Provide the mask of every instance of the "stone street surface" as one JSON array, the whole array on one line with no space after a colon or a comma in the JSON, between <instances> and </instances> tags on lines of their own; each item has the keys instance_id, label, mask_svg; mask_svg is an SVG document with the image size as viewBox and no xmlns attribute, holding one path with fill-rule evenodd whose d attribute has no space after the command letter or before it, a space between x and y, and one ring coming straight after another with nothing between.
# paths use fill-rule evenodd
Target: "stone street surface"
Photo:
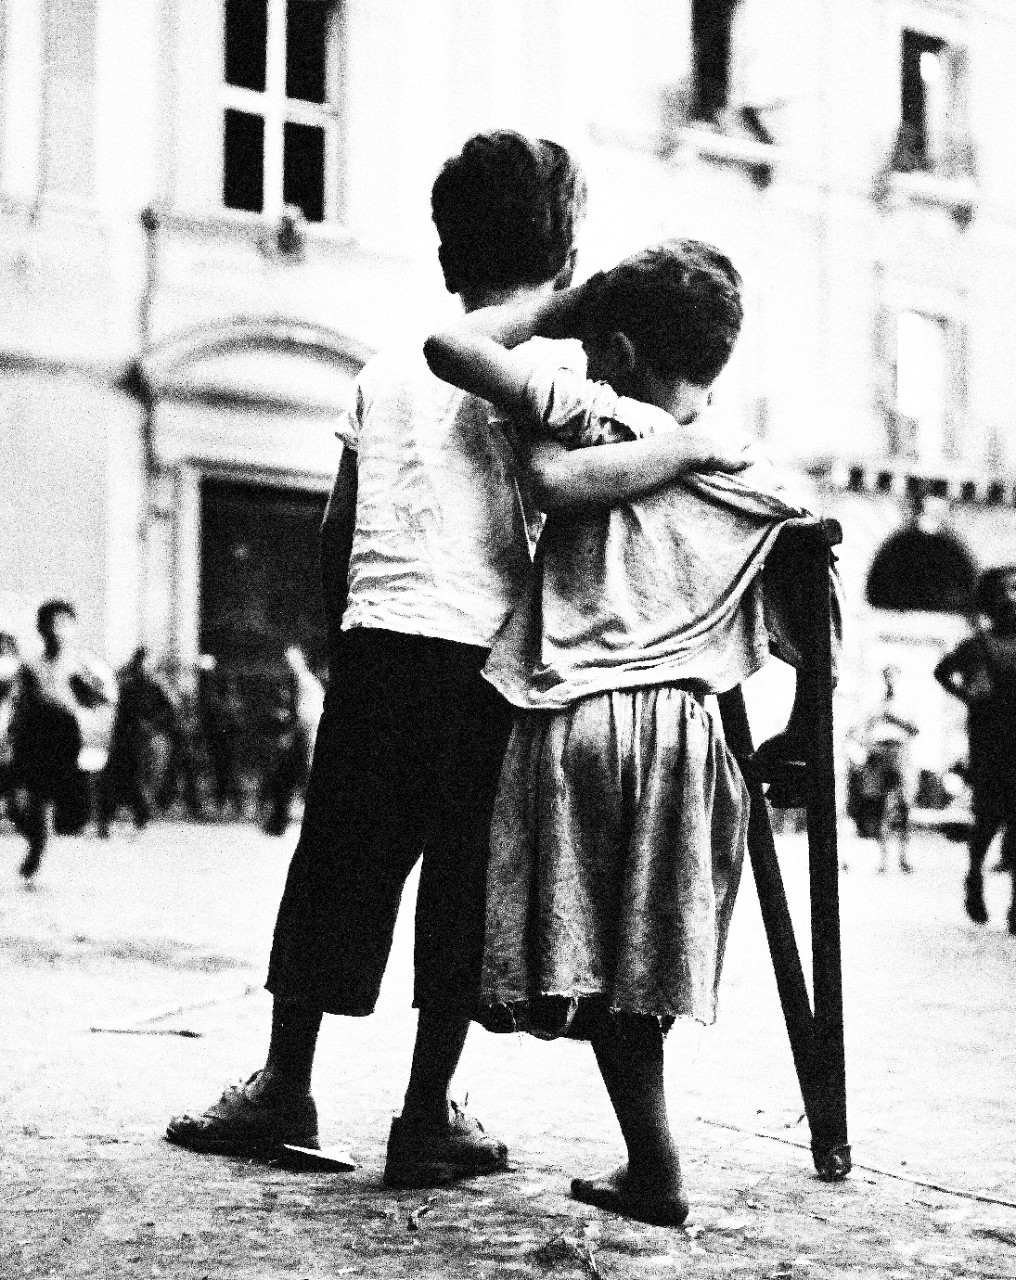
<instances>
[{"instance_id":1,"label":"stone street surface","mask_svg":"<svg viewBox=\"0 0 1016 1280\"><path fill-rule=\"evenodd\" d=\"M380 1185L385 1140L407 1076L413 1033L409 893L379 1010L371 1020L325 1020L314 1077L324 1141L349 1145L360 1165L352 1174L291 1171L241 1160L194 1156L161 1140L168 1116L212 1102L225 1083L262 1063L270 1003L261 986L275 910L297 829L274 841L250 826L159 824L140 835L121 825L108 843L83 837L55 843L32 891L15 874L23 845L12 835L0 835L0 1141L2 1145L1 1276L202 1277L509 1276L1016 1277L1016 1208L992 1201L1016 1201L1016 942L1004 930L1004 877L989 877L990 926L976 929L961 912L964 848L933 835L917 840L914 875L877 875L875 846L843 836L849 870L842 878L849 1124L856 1171L845 1183L825 1184L816 1176L750 873L735 914L718 1024L710 1029L679 1025L667 1041L669 1092L693 1206L687 1230L633 1224L569 1200L569 1179L607 1169L621 1159L622 1145L587 1045L472 1032L457 1083L457 1097L511 1145L512 1171L433 1192L390 1193ZM789 835L779 845L802 949L807 949L804 839ZM192 1034L117 1034L89 1028L131 1025Z\"/></svg>"}]
</instances>

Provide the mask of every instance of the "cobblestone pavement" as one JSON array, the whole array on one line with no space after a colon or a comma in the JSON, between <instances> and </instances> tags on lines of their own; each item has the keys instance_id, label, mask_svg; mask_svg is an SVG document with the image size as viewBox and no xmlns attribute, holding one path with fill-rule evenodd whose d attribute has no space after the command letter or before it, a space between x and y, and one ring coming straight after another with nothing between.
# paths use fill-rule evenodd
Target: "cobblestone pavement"
<instances>
[{"instance_id":1,"label":"cobblestone pavement","mask_svg":"<svg viewBox=\"0 0 1016 1280\"><path fill-rule=\"evenodd\" d=\"M263 1057L270 1000L259 988L276 907L296 829L277 842L248 827L161 824L138 836L122 827L107 844L83 837L55 844L32 892L18 882L19 841L0 834L0 1134L4 1196L0 1275L219 1278L521 1276L1016 1277L1016 1209L989 1200L1016 1200L1016 1107L1016 941L1003 932L1003 878L989 880L990 926L977 930L961 913L962 846L924 836L915 851L916 874L877 876L873 847L844 837L850 868L842 882L850 1127L856 1171L844 1184L822 1184L813 1173L801 1105L749 875L735 914L719 1023L711 1030L679 1025L668 1040L668 1078L693 1207L687 1230L647 1228L577 1204L566 1196L571 1175L599 1171L620 1160L621 1143L587 1046L472 1033L458 1081L459 1096L512 1146L513 1171L433 1193L391 1193L379 1186L384 1144L408 1071L414 1021L410 1008L411 919L405 911L378 1013L368 1020L325 1020L314 1080L325 1140L350 1145L361 1165L354 1174L299 1173L237 1160L193 1156L160 1140L169 1114L211 1102L226 1081L257 1068ZM792 906L807 950L803 841L787 836L780 845ZM149 1026L200 1033L197 1037L95 1033L88 1029L184 1007Z\"/></svg>"}]
</instances>

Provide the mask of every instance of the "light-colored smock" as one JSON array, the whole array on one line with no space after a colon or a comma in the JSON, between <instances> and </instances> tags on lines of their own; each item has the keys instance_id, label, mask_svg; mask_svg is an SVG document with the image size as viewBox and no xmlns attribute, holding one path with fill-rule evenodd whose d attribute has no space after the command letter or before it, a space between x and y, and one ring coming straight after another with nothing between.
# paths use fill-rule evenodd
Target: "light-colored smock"
<instances>
[{"instance_id":1,"label":"light-colored smock","mask_svg":"<svg viewBox=\"0 0 1016 1280\"><path fill-rule=\"evenodd\" d=\"M582 997L600 997L611 1011L712 1021L728 928L741 872L746 835L747 797L738 768L704 706L688 691L665 686L596 694L559 713L521 712L507 748L492 826L481 1000L492 1012L481 1019L494 1030L523 1029L550 1036L564 1033Z\"/></svg>"},{"instance_id":2,"label":"light-colored smock","mask_svg":"<svg viewBox=\"0 0 1016 1280\"><path fill-rule=\"evenodd\" d=\"M758 574L784 520L808 513L792 501L774 469L745 437L744 454L750 465L740 474L695 473L632 502L608 509L551 514L543 530L532 575L522 600L494 645L485 674L510 702L520 707L552 709L599 691L680 682L705 692L722 692L742 682L769 659L769 643ZM537 369L529 382L530 426L573 447L630 440L677 429L676 421L660 409L624 397L562 369L553 375Z\"/></svg>"},{"instance_id":3,"label":"light-colored smock","mask_svg":"<svg viewBox=\"0 0 1016 1280\"><path fill-rule=\"evenodd\" d=\"M589 998L615 1012L713 1021L723 953L745 849L748 797L737 766L704 704L704 693L731 688L767 660L768 642L758 575L781 522L802 512L784 499L776 477L762 460L749 454L753 463L741 477L694 476L613 510L547 518L529 589L495 643L485 674L520 709L504 763L492 829L481 1018L492 1029L523 1028L542 1035L563 1034ZM563 372L552 378L536 372L530 382L531 412L517 429L543 431L573 447L624 440L677 428L670 415Z\"/></svg>"},{"instance_id":4,"label":"light-colored smock","mask_svg":"<svg viewBox=\"0 0 1016 1280\"><path fill-rule=\"evenodd\" d=\"M490 424L490 404L450 386L430 373L419 346L374 356L359 374L355 406L342 422L338 434L344 445L357 452L357 511L342 628L370 627L488 647L526 583L539 522L520 491L514 455L500 427ZM526 347L551 369L563 361L581 365L583 357L578 344L535 340Z\"/></svg>"}]
</instances>

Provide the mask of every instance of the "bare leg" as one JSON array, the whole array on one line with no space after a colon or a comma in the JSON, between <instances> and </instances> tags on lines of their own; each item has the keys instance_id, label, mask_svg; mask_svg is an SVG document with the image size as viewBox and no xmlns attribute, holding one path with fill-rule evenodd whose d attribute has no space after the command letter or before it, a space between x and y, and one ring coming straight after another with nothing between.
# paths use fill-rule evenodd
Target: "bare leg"
<instances>
[{"instance_id":1,"label":"bare leg","mask_svg":"<svg viewBox=\"0 0 1016 1280\"><path fill-rule=\"evenodd\" d=\"M31 881L39 867L53 829L55 803L36 792L30 792L24 812L23 832L28 841L28 851L19 869L19 873L27 881Z\"/></svg>"},{"instance_id":2,"label":"bare leg","mask_svg":"<svg viewBox=\"0 0 1016 1280\"><path fill-rule=\"evenodd\" d=\"M609 1174L591 1181L576 1179L571 1186L575 1198L645 1221L677 1226L685 1220L689 1207L682 1180L678 1151L670 1129L663 1079L663 1036L657 1020L647 1017L618 1017L606 1014L601 1017L591 1037L597 1063L620 1126L628 1154L628 1162Z\"/></svg>"},{"instance_id":3,"label":"bare leg","mask_svg":"<svg viewBox=\"0 0 1016 1280\"><path fill-rule=\"evenodd\" d=\"M900 870L906 874L912 873L913 867L909 860L910 822L910 807L907 801L901 797L899 802L898 835L898 857Z\"/></svg>"},{"instance_id":4,"label":"bare leg","mask_svg":"<svg viewBox=\"0 0 1016 1280\"><path fill-rule=\"evenodd\" d=\"M323 1016L322 1011L300 1000L275 997L273 1008L270 1042L265 1066L246 1087L247 1096L254 1102L309 1095L317 1038Z\"/></svg>"},{"instance_id":5,"label":"bare leg","mask_svg":"<svg viewBox=\"0 0 1016 1280\"><path fill-rule=\"evenodd\" d=\"M387 1150L383 1180L386 1186L405 1188L444 1185L458 1178L498 1172L507 1167L507 1149L504 1143L486 1132L480 1122L450 1101L449 1088L464 1047L469 1025L469 1016L420 1008L413 1061L402 1114L393 1120Z\"/></svg>"},{"instance_id":6,"label":"bare leg","mask_svg":"<svg viewBox=\"0 0 1016 1280\"><path fill-rule=\"evenodd\" d=\"M969 839L969 867L965 883L965 908L968 915L975 923L986 923L988 916L983 895L983 868L989 846L998 829L999 821L992 817L977 816Z\"/></svg>"},{"instance_id":7,"label":"bare leg","mask_svg":"<svg viewBox=\"0 0 1016 1280\"><path fill-rule=\"evenodd\" d=\"M449 1119L451 1082L462 1055L470 1023L467 1015L451 1015L431 1009L420 1008L418 1018L418 1025L411 1070L402 1115L407 1123L429 1128L446 1129Z\"/></svg>"},{"instance_id":8,"label":"bare leg","mask_svg":"<svg viewBox=\"0 0 1016 1280\"><path fill-rule=\"evenodd\" d=\"M265 1067L242 1085L230 1085L216 1104L197 1114L186 1113L171 1118L165 1134L170 1142L199 1152L243 1156L257 1156L279 1151L286 1144L314 1148L319 1147L317 1110L310 1093L310 1081L318 1030L322 1019L321 1011L298 1000L276 998L273 1008L271 1039Z\"/></svg>"}]
</instances>

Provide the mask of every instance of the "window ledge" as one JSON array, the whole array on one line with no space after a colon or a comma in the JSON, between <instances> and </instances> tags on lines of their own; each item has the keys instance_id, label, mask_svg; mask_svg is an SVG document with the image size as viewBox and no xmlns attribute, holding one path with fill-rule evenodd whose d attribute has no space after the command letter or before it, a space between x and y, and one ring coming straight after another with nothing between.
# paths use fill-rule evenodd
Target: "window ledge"
<instances>
[{"instance_id":1,"label":"window ledge","mask_svg":"<svg viewBox=\"0 0 1016 1280\"><path fill-rule=\"evenodd\" d=\"M278 253L276 243L280 227L280 218L241 210L219 208L203 213L179 211L158 211L159 223L167 229L207 238L225 238L246 240L266 253ZM345 248L356 242L352 234L343 224L331 222L311 223L300 220L298 225L300 234L307 243L328 248Z\"/></svg>"},{"instance_id":2,"label":"window ledge","mask_svg":"<svg viewBox=\"0 0 1016 1280\"><path fill-rule=\"evenodd\" d=\"M77 198L61 194L44 194L37 200L21 195L0 193L0 213L20 218L26 222L49 223L89 227L110 221L95 198Z\"/></svg>"},{"instance_id":3,"label":"window ledge","mask_svg":"<svg viewBox=\"0 0 1016 1280\"><path fill-rule=\"evenodd\" d=\"M672 155L690 156L709 163L742 169L758 187L765 187L770 183L780 150L773 144L760 141L743 134L720 131L704 125L688 124L676 131L668 149Z\"/></svg>"},{"instance_id":4,"label":"window ledge","mask_svg":"<svg viewBox=\"0 0 1016 1280\"><path fill-rule=\"evenodd\" d=\"M902 172L891 171L886 175L885 194L899 200L941 208L946 210L958 225L966 226L974 216L977 199L977 186L970 176L950 176L924 171Z\"/></svg>"},{"instance_id":5,"label":"window ledge","mask_svg":"<svg viewBox=\"0 0 1016 1280\"><path fill-rule=\"evenodd\" d=\"M680 163L690 160L697 160L740 168L760 187L767 186L780 153L776 145L755 139L736 125L722 129L685 120L662 129L654 129L648 126L596 123L590 124L590 135L595 143L653 155L662 160Z\"/></svg>"}]
</instances>

